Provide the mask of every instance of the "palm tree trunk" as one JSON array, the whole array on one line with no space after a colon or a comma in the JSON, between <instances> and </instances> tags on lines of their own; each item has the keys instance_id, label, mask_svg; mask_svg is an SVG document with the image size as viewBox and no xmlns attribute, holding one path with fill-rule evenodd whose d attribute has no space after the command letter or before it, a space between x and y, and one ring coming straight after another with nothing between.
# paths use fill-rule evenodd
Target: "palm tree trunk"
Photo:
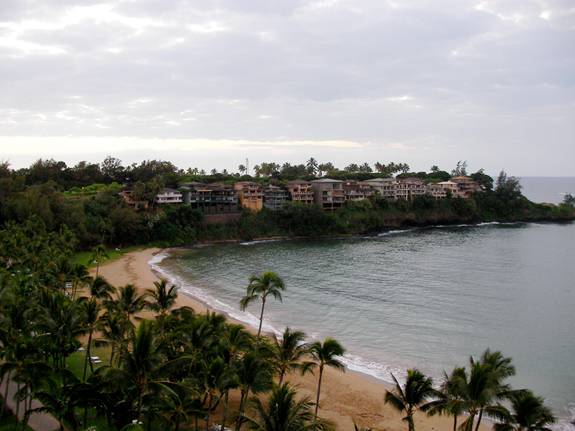
<instances>
[{"instance_id":1,"label":"palm tree trunk","mask_svg":"<svg viewBox=\"0 0 575 431\"><path fill-rule=\"evenodd\" d=\"M314 427L317 420L317 418L319 407L320 396L321 388L323 373L323 365L324 364L320 365L319 376L317 389L316 402L314 415L314 419L313 424L314 422Z\"/></svg>"},{"instance_id":2,"label":"palm tree trunk","mask_svg":"<svg viewBox=\"0 0 575 431\"><path fill-rule=\"evenodd\" d=\"M16 398L16 414L17 418L19 416L20 408L20 400L18 396ZM19 393L21 388L20 383L19 381L17 384L17 394Z\"/></svg>"},{"instance_id":3,"label":"palm tree trunk","mask_svg":"<svg viewBox=\"0 0 575 431\"><path fill-rule=\"evenodd\" d=\"M257 336L259 338L261 334L261 332L263 320L264 311L266 299L265 296L262 299L262 306L261 310L259 326Z\"/></svg>"},{"instance_id":4,"label":"palm tree trunk","mask_svg":"<svg viewBox=\"0 0 575 431\"><path fill-rule=\"evenodd\" d=\"M227 390L224 396L224 402L223 411L222 422L221 426L220 431L224 431L225 430L225 426L227 419L229 404L229 390Z\"/></svg>"},{"instance_id":5,"label":"palm tree trunk","mask_svg":"<svg viewBox=\"0 0 575 431\"><path fill-rule=\"evenodd\" d=\"M285 371L283 370L282 370L279 377L278 385L281 386L285 375Z\"/></svg>"},{"instance_id":6,"label":"palm tree trunk","mask_svg":"<svg viewBox=\"0 0 575 431\"><path fill-rule=\"evenodd\" d=\"M6 412L8 400L8 391L10 383L10 377L11 371L8 371L6 375L6 385L4 395L4 402L2 407L2 411L0 415L0 417L3 417L5 412Z\"/></svg>"},{"instance_id":7,"label":"palm tree trunk","mask_svg":"<svg viewBox=\"0 0 575 431\"><path fill-rule=\"evenodd\" d=\"M212 402L213 395L210 392L208 399L208 407L206 417L206 431L209 431L209 427L211 414Z\"/></svg>"},{"instance_id":8,"label":"palm tree trunk","mask_svg":"<svg viewBox=\"0 0 575 431\"><path fill-rule=\"evenodd\" d=\"M482 419L483 410L482 408L479 412L478 419L476 424L475 431L479 431L479 427Z\"/></svg>"},{"instance_id":9,"label":"palm tree trunk","mask_svg":"<svg viewBox=\"0 0 575 431\"><path fill-rule=\"evenodd\" d=\"M93 333L92 328L89 333L89 337L87 345L85 360L83 374L83 381L85 382L86 380L88 364L89 362L91 371L93 374L93 368L91 360L91 345Z\"/></svg>"},{"instance_id":10,"label":"palm tree trunk","mask_svg":"<svg viewBox=\"0 0 575 431\"><path fill-rule=\"evenodd\" d=\"M236 427L236 431L240 431L241 426L243 418L245 400L247 396L247 392L250 392L243 389L241 391L239 410L239 412Z\"/></svg>"},{"instance_id":11,"label":"palm tree trunk","mask_svg":"<svg viewBox=\"0 0 575 431\"><path fill-rule=\"evenodd\" d=\"M457 416L458 415L454 414L454 420L453 431L457 431Z\"/></svg>"},{"instance_id":12,"label":"palm tree trunk","mask_svg":"<svg viewBox=\"0 0 575 431\"><path fill-rule=\"evenodd\" d=\"M415 429L413 417L413 412L409 412L409 413L407 417L408 427L409 431L415 431Z\"/></svg>"}]
</instances>

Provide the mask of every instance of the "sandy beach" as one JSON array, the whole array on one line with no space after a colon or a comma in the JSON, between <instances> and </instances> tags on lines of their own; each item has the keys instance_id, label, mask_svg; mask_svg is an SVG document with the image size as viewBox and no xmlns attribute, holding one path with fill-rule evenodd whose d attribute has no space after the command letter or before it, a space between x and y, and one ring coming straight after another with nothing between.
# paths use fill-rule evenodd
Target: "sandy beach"
<instances>
[{"instance_id":1,"label":"sandy beach","mask_svg":"<svg viewBox=\"0 0 575 431\"><path fill-rule=\"evenodd\" d=\"M353 430L353 424L378 430L398 431L407 429L406 423L401 420L402 416L383 403L386 386L383 382L360 373L349 371L341 373L328 369L323 381L320 415L325 418L333 421L340 430ZM141 289L151 288L158 277L151 269L148 263L156 253L162 251L156 247L129 253L116 260L103 265L100 269L100 274L116 287L130 283ZM416 428L421 431L442 430L452 429L453 423L451 417L430 417L417 413L416 418ZM303 377L293 375L288 380L297 385L301 394L313 397L317 384L315 375L307 375ZM207 310L206 306L193 298L181 293L178 298L178 306L189 306L201 314ZM490 429L489 425L485 424L480 428L484 430ZM332 334L336 339L338 334Z\"/></svg>"}]
</instances>

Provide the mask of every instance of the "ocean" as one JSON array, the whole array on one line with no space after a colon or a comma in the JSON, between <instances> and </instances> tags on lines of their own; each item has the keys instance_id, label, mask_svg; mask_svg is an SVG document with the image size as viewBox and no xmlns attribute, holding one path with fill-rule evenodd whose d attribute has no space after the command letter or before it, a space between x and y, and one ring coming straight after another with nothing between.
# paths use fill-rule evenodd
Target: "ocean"
<instances>
[{"instance_id":1,"label":"ocean","mask_svg":"<svg viewBox=\"0 0 575 431\"><path fill-rule=\"evenodd\" d=\"M518 373L511 381L516 388L528 387L544 397L562 421L557 429L575 429L568 421L575 418L575 372L573 368L575 353L575 224L518 223L513 225L492 223L474 226L439 227L386 232L374 237L309 241L302 240L257 242L202 247L157 256L151 265L187 292L213 307L251 325L257 325L257 306L241 313L238 303L245 290L250 275L273 269L285 280L287 287L283 303L271 303L266 310L264 329L280 333L287 326L305 331L311 341L332 335L347 348L346 363L349 368L389 382L391 373L401 377L407 368L416 367L439 380L443 370L466 364L470 355L478 356L488 347L512 357Z\"/></svg>"}]
</instances>

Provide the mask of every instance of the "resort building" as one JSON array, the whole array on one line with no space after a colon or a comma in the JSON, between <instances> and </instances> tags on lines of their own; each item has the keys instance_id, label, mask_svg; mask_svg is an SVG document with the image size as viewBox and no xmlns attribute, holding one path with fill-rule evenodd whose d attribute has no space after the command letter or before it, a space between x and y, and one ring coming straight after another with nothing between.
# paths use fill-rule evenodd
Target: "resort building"
<instances>
[{"instance_id":1,"label":"resort building","mask_svg":"<svg viewBox=\"0 0 575 431\"><path fill-rule=\"evenodd\" d=\"M296 202L300 202L306 204L314 204L314 194L312 186L310 182L299 180L296 180L288 182L287 187L290 196L292 201Z\"/></svg>"},{"instance_id":2,"label":"resort building","mask_svg":"<svg viewBox=\"0 0 575 431\"><path fill-rule=\"evenodd\" d=\"M445 195L446 197L449 193L452 197L459 197L459 191L457 183L456 183L452 181L443 181L436 184L439 186L445 191Z\"/></svg>"},{"instance_id":3,"label":"resort building","mask_svg":"<svg viewBox=\"0 0 575 431\"><path fill-rule=\"evenodd\" d=\"M183 202L183 198L182 194L177 190L169 188L164 188L162 192L158 193L155 198L155 202L162 205L165 204L179 204Z\"/></svg>"},{"instance_id":4,"label":"resort building","mask_svg":"<svg viewBox=\"0 0 575 431\"><path fill-rule=\"evenodd\" d=\"M263 206L263 193L262 189L260 185L254 182L246 181L237 182L234 186L234 189L237 193L240 205L244 208L254 211L260 211Z\"/></svg>"},{"instance_id":5,"label":"resort building","mask_svg":"<svg viewBox=\"0 0 575 431\"><path fill-rule=\"evenodd\" d=\"M269 185L264 191L264 206L270 210L275 211L281 209L289 200L290 196L289 191L285 189L277 186Z\"/></svg>"},{"instance_id":6,"label":"resort building","mask_svg":"<svg viewBox=\"0 0 575 431\"><path fill-rule=\"evenodd\" d=\"M369 185L361 182L350 180L343 183L344 196L346 201L358 201L367 199L375 193L374 189Z\"/></svg>"},{"instance_id":7,"label":"resort building","mask_svg":"<svg viewBox=\"0 0 575 431\"><path fill-rule=\"evenodd\" d=\"M186 204L207 214L221 214L234 213L239 211L238 204L238 199L235 191L232 186L219 183L206 184L194 182L181 187L180 190L183 196L183 203Z\"/></svg>"},{"instance_id":8,"label":"resort building","mask_svg":"<svg viewBox=\"0 0 575 431\"><path fill-rule=\"evenodd\" d=\"M436 199L442 199L447 197L447 190L437 183L429 183L426 187L426 194L430 195Z\"/></svg>"},{"instance_id":9,"label":"resort building","mask_svg":"<svg viewBox=\"0 0 575 431\"><path fill-rule=\"evenodd\" d=\"M311 181L312 187L314 194L314 202L319 205L325 210L333 210L341 207L345 201L345 197L343 187L343 181L326 178L322 179Z\"/></svg>"},{"instance_id":10,"label":"resort building","mask_svg":"<svg viewBox=\"0 0 575 431\"><path fill-rule=\"evenodd\" d=\"M396 199L395 192L396 187L396 182L394 178L376 178L363 181L362 183L367 185L371 187L373 191L381 197L392 200Z\"/></svg>"},{"instance_id":11,"label":"resort building","mask_svg":"<svg viewBox=\"0 0 575 431\"><path fill-rule=\"evenodd\" d=\"M481 190L480 185L474 180L470 177L466 176L451 177L451 181L457 184L460 197L467 198L471 197L472 194L476 192Z\"/></svg>"},{"instance_id":12,"label":"resort building","mask_svg":"<svg viewBox=\"0 0 575 431\"><path fill-rule=\"evenodd\" d=\"M395 185L395 199L406 200L413 200L415 197L424 195L426 192L426 184L422 179L414 177L410 177L412 178L399 179Z\"/></svg>"}]
</instances>

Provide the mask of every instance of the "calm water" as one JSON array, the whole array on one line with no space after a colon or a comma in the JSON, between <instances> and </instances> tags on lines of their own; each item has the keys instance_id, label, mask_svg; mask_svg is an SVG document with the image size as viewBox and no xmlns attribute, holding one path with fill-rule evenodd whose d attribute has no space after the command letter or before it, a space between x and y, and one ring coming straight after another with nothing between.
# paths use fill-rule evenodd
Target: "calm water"
<instances>
[{"instance_id":1,"label":"calm water","mask_svg":"<svg viewBox=\"0 0 575 431\"><path fill-rule=\"evenodd\" d=\"M267 329L279 331L287 325L306 331L311 339L333 336L346 345L348 366L386 380L391 372L401 374L406 367L416 367L436 377L453 366L466 363L470 354L478 355L486 348L499 349L513 358L518 370L514 383L517 387L528 387L545 396L558 415L567 418L575 400L575 225L533 224L499 225L492 224L473 227L467 226L392 232L375 238L317 241L290 241L217 246L194 249L168 257L155 266L172 277L183 288L213 306L249 323L256 324L256 307L249 313L241 313L237 304L245 289L249 275L268 270L277 271L287 283L284 304L271 304L266 315Z\"/></svg>"}]
</instances>

